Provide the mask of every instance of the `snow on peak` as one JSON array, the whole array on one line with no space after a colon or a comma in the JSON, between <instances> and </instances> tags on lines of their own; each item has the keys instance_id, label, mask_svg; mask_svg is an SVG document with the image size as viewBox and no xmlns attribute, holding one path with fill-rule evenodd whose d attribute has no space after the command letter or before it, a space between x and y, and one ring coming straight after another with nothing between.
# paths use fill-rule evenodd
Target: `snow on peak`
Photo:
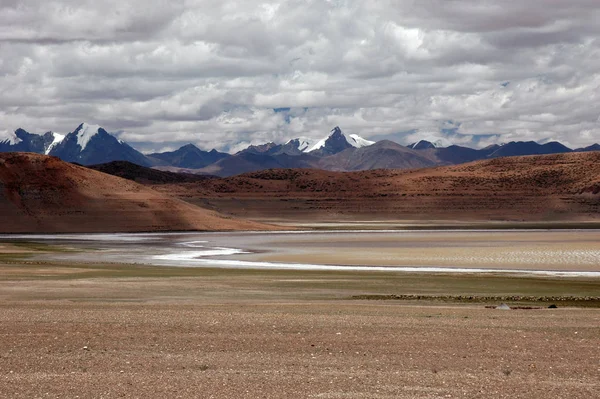
<instances>
[{"instance_id":1,"label":"snow on peak","mask_svg":"<svg viewBox=\"0 0 600 399\"><path fill-rule=\"evenodd\" d=\"M21 142L22 140L17 136L15 132L11 132L9 131L7 135L7 138L1 139L0 138L0 143L7 143L11 145L15 145Z\"/></svg>"},{"instance_id":2,"label":"snow on peak","mask_svg":"<svg viewBox=\"0 0 600 399\"><path fill-rule=\"evenodd\" d=\"M65 137L65 135L59 134L55 132L50 132L53 136L53 141L47 148L45 152L46 155L48 155L55 146L62 142Z\"/></svg>"},{"instance_id":3,"label":"snow on peak","mask_svg":"<svg viewBox=\"0 0 600 399\"><path fill-rule=\"evenodd\" d=\"M296 142L297 144L297 149L302 152L308 152L308 150L311 146L314 141L308 138L307 138L299 137L301 138L297 138L289 140L286 144L291 144L289 143Z\"/></svg>"},{"instance_id":4,"label":"snow on peak","mask_svg":"<svg viewBox=\"0 0 600 399\"><path fill-rule=\"evenodd\" d=\"M307 152L311 152L315 150L317 150L325 146L326 142L326 141L329 137L329 136L327 137L322 139L317 142L306 150L304 151Z\"/></svg>"},{"instance_id":5,"label":"snow on peak","mask_svg":"<svg viewBox=\"0 0 600 399\"><path fill-rule=\"evenodd\" d=\"M358 148L369 146L375 143L375 142L365 139L355 134L348 135L347 137L337 125L333 130L332 128L330 135L318 141L318 142L304 152L309 152L320 149L326 145L326 141L331 137L335 135L341 135L346 141L349 144L353 147Z\"/></svg>"},{"instance_id":6,"label":"snow on peak","mask_svg":"<svg viewBox=\"0 0 600 399\"><path fill-rule=\"evenodd\" d=\"M82 152L84 150L92 137L96 135L101 127L98 125L90 125L84 122L80 127L77 132L77 143L80 147Z\"/></svg>"},{"instance_id":7,"label":"snow on peak","mask_svg":"<svg viewBox=\"0 0 600 399\"><path fill-rule=\"evenodd\" d=\"M447 139L445 138L437 138L436 140L432 141L431 141L435 148L443 148L448 147L453 145L453 143Z\"/></svg>"},{"instance_id":8,"label":"snow on peak","mask_svg":"<svg viewBox=\"0 0 600 399\"><path fill-rule=\"evenodd\" d=\"M359 148L369 146L376 143L373 141L367 140L355 134L350 134L349 137L346 137L347 142L351 145L356 148Z\"/></svg>"}]
</instances>

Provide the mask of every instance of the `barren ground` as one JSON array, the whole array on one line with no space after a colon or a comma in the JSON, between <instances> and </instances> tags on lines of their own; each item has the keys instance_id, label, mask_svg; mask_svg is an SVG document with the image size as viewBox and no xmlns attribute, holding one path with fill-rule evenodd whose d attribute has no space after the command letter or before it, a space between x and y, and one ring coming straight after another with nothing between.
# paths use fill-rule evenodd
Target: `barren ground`
<instances>
[{"instance_id":1,"label":"barren ground","mask_svg":"<svg viewBox=\"0 0 600 399\"><path fill-rule=\"evenodd\" d=\"M600 209L600 152L500 158L452 166L404 170L383 169L358 172L333 172L305 169L276 169L245 174L222 179L212 179L194 183L154 184L155 189L197 205L236 217L265 220L326 221L353 220L400 220L426 223L432 220L480 222L498 221L513 222L570 222L599 221Z\"/></svg>"},{"instance_id":2,"label":"barren ground","mask_svg":"<svg viewBox=\"0 0 600 399\"><path fill-rule=\"evenodd\" d=\"M186 269L95 264L92 255L89 264L68 265L30 261L9 244L2 244L0 260L0 398L110 398L114 397L285 398L593 398L600 389L600 308L559 307L504 311L485 308L486 303L459 304L441 301L373 301L349 299L354 295L366 293L392 294L408 292L462 294L475 291L492 295L513 294L597 295L600 289L598 280L566 279L397 274L331 273L323 272ZM52 250L38 247L30 251Z\"/></svg>"}]
</instances>

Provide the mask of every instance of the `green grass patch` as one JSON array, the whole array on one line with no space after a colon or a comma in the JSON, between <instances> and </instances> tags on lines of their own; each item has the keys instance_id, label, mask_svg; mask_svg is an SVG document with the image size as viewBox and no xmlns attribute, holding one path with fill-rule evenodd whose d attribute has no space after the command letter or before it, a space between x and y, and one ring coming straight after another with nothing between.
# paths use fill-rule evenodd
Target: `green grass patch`
<instances>
[{"instance_id":1,"label":"green grass patch","mask_svg":"<svg viewBox=\"0 0 600 399\"><path fill-rule=\"evenodd\" d=\"M40 262L26 258L17 259L17 263L0 265L0 281L72 281L94 279L118 286L119 282L134 279L149 281L143 296L152 294L155 282L172 280L173 296L187 295L177 289L177 280L181 278L182 285L193 291L196 283L202 288L200 292L221 292L225 297L232 295L236 297L245 296L266 300L283 298L301 300L392 300L388 302L422 303L433 302L495 304L503 301L513 305L534 305L547 306L555 302L560 306L584 306L599 307L600 279L533 277L499 275L402 273L341 271L264 270L166 267L128 264Z\"/></svg>"},{"instance_id":2,"label":"green grass patch","mask_svg":"<svg viewBox=\"0 0 600 399\"><path fill-rule=\"evenodd\" d=\"M32 256L28 253L0 253L0 263L5 262L19 262Z\"/></svg>"}]
</instances>

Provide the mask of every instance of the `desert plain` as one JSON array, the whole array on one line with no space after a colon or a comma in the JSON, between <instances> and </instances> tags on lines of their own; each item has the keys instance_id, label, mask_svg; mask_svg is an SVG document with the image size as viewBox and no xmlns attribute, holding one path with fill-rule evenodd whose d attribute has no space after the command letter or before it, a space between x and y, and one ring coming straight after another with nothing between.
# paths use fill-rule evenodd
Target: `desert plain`
<instances>
[{"instance_id":1,"label":"desert plain","mask_svg":"<svg viewBox=\"0 0 600 399\"><path fill-rule=\"evenodd\" d=\"M173 234L162 237L131 235L84 237L2 236L0 247L0 397L21 398L142 398L146 397L199 398L593 398L600 388L600 279L594 273L594 256L600 249L599 231L566 230L562 231L449 231L389 232L237 233ZM473 273L396 271L404 265L430 266L473 268ZM226 246L250 252L205 257L199 252ZM299 262L340 267L324 270L276 267ZM184 268L171 265L174 248L178 254L192 254ZM367 267L386 264L390 271L353 270L351 259ZM270 267L223 267L224 259L233 265L243 260ZM548 261L528 262L532 251L547 254ZM574 273L565 275L537 275L526 270ZM494 309L505 301L513 310ZM482 267L496 270L488 273L475 272ZM191 242L201 243L194 247L180 245ZM549 261L558 254L563 257L557 262Z\"/></svg>"}]
</instances>

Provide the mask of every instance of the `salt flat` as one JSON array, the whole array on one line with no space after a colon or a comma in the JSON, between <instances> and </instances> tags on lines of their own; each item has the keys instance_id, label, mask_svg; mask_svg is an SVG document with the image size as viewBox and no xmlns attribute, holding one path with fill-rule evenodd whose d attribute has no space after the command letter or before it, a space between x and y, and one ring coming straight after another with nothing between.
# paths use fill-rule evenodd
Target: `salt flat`
<instances>
[{"instance_id":1,"label":"salt flat","mask_svg":"<svg viewBox=\"0 0 600 399\"><path fill-rule=\"evenodd\" d=\"M356 230L340 232L336 231L321 232L299 231L275 232L209 233L61 235L14 236L10 239L26 239L52 243L66 243L75 249L95 246L94 258L108 262L137 263L166 266L255 268L319 270L335 270L342 267L348 270L430 272L496 272L600 276L600 230L487 230L465 231L456 230L400 231L372 231ZM52 259L70 261L85 260L88 256L87 252L51 254ZM48 255L40 255L43 260Z\"/></svg>"}]
</instances>

